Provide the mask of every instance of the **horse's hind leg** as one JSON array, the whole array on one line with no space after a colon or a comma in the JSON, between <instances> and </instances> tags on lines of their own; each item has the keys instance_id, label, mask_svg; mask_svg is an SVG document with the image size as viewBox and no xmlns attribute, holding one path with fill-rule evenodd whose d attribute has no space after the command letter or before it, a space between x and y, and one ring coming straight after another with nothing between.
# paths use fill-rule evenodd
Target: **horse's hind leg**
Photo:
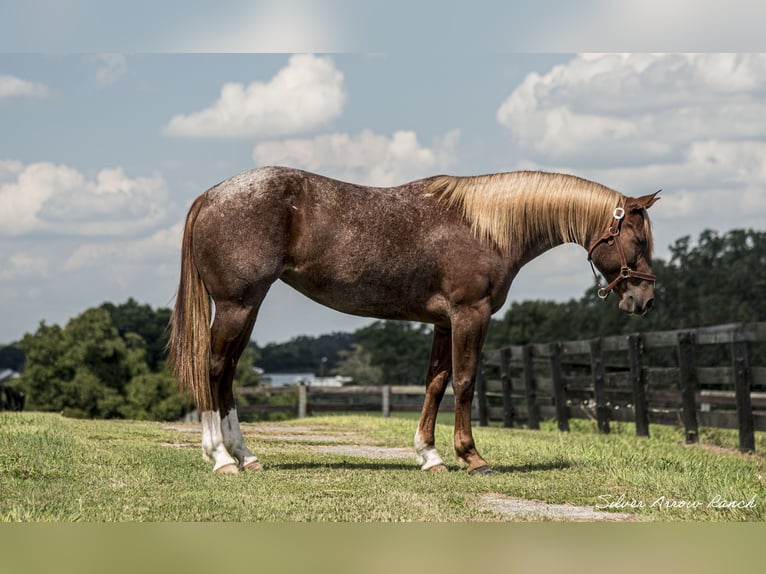
<instances>
[{"instance_id":1,"label":"horse's hind leg","mask_svg":"<svg viewBox=\"0 0 766 574\"><path fill-rule=\"evenodd\" d=\"M435 425L439 407L447 386L452 369L451 348L451 330L435 327L434 331L432 348L426 380L426 393L419 423L415 433L414 442L418 463L421 464L421 469L434 471L447 469L435 446Z\"/></svg>"},{"instance_id":2,"label":"horse's hind leg","mask_svg":"<svg viewBox=\"0 0 766 574\"><path fill-rule=\"evenodd\" d=\"M242 332L252 325L251 310L240 305L216 302L215 315L211 331L210 381L213 410L201 412L203 457L214 463L214 471L222 473L236 473L238 469L238 461L233 458L231 435L231 419L228 414L233 402L233 394L230 389L236 364L240 354ZM232 394L232 401L227 397Z\"/></svg>"},{"instance_id":3,"label":"horse's hind leg","mask_svg":"<svg viewBox=\"0 0 766 574\"><path fill-rule=\"evenodd\" d=\"M217 303L215 317L212 328L211 341L211 382L213 395L217 400L218 412L220 413L221 441L231 460L226 463L235 467L227 467L223 472L241 470L258 470L262 468L257 457L246 447L239 423L233 391L233 381L237 363L248 342L262 297L258 297L257 304L243 305L238 301L233 303L223 302ZM235 462L231 457L237 458Z\"/></svg>"},{"instance_id":4,"label":"horse's hind leg","mask_svg":"<svg viewBox=\"0 0 766 574\"><path fill-rule=\"evenodd\" d=\"M238 460L238 468L242 470L261 470L262 466L255 455L246 446L239 423L233 391L233 381L238 360L248 343L250 334L255 320L255 312L251 312L246 324L241 330L232 355L226 365L218 390L221 414L223 438L226 449Z\"/></svg>"}]
</instances>

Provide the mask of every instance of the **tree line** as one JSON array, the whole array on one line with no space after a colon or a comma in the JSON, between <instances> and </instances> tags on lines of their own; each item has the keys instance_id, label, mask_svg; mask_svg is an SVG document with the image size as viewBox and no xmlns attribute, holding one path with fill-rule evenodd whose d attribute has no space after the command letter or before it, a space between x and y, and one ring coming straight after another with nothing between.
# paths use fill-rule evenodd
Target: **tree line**
<instances>
[{"instance_id":1,"label":"tree line","mask_svg":"<svg viewBox=\"0 0 766 574\"><path fill-rule=\"evenodd\" d=\"M193 408L190 398L182 395L165 364L169 308L153 308L130 299L121 305L106 303L74 317L64 326L42 324L18 343L0 352L19 364L19 349L27 357L21 377L12 383L26 394L27 409L62 412L67 416L173 420ZM750 230L733 230L723 235L705 230L694 245L688 236L677 240L670 248L670 259L653 261L657 280L654 310L642 318L631 317L617 311L613 299L605 303L597 299L592 288L581 297L564 302L546 301L513 302L503 317L492 320L485 347L496 348L511 344L581 339L636 332L766 320L766 233ZM252 341L242 355L235 379L237 385L256 385L259 381L254 365L270 372L313 372L320 375L343 374L360 384L422 384L430 351L432 327L410 322L377 321L352 333L334 333L317 337L299 336L285 343L260 346Z\"/></svg>"}]
</instances>

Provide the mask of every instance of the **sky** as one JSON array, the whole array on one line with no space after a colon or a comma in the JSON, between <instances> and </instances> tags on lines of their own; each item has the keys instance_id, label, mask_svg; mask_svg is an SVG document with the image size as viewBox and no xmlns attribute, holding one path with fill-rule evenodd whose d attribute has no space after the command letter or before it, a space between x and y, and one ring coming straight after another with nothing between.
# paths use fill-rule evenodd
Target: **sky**
<instances>
[{"instance_id":1,"label":"sky","mask_svg":"<svg viewBox=\"0 0 766 574\"><path fill-rule=\"evenodd\" d=\"M528 169L563 171L598 181L631 196L662 190L662 200L651 209L657 257L668 258L668 246L686 234L696 238L703 229L764 228L766 217L766 60L757 27L766 10L749 2L710 3L711 9L689 20L683 10L698 5L687 2L598 2L541 2L409 3L405 19L399 2L231 2L221 9L205 2L118 3L81 1L16 3L0 0L0 279L0 343L17 340L43 322L61 324L91 306L133 298L156 307L172 305L178 278L182 223L191 200L211 186L242 171L269 164L288 165L367 185L393 185L439 173L466 175ZM261 345L300 335L353 330L371 321L328 310L277 283L264 303L252 337ZM594 282L582 247L562 245L526 266L515 281L508 300L580 298Z\"/></svg>"}]
</instances>

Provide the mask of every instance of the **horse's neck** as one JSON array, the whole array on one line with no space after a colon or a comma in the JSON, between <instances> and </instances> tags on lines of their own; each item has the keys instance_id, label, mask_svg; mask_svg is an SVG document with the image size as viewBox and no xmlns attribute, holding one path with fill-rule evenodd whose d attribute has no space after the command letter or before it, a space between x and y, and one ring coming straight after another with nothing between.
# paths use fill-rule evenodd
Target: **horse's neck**
<instances>
[{"instance_id":1,"label":"horse's neck","mask_svg":"<svg viewBox=\"0 0 766 574\"><path fill-rule=\"evenodd\" d=\"M524 227L531 232L525 249L529 252L529 260L557 246L571 243L579 245L587 250L593 241L604 233L608 225L605 217L598 215L604 211L604 207L599 207L603 200L596 202L588 191L568 194L563 190L560 195L555 195L551 198L550 205L541 211L539 208L526 211L526 217L534 218L534 221L526 221ZM618 197L609 197L607 205L617 205Z\"/></svg>"},{"instance_id":2,"label":"horse's neck","mask_svg":"<svg viewBox=\"0 0 766 574\"><path fill-rule=\"evenodd\" d=\"M538 172L513 172L465 178L439 177L430 183L429 189L438 194L447 206L461 206L466 220L478 238L492 242L501 250L522 258L529 252L534 256L557 245L572 242L585 246L590 238L606 228L612 210L617 204L620 194L599 184L569 175Z\"/></svg>"}]
</instances>

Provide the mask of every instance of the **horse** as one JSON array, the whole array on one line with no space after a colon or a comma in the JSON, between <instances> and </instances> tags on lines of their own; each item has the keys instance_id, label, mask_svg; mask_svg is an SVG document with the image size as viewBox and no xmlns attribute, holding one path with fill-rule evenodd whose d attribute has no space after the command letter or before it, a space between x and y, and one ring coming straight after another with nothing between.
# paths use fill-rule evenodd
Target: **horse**
<instances>
[{"instance_id":1,"label":"horse","mask_svg":"<svg viewBox=\"0 0 766 574\"><path fill-rule=\"evenodd\" d=\"M188 211L183 232L180 280L170 322L169 361L182 388L192 393L201 417L203 456L219 474L262 469L260 461L245 444L238 419L232 387L236 364L247 344L260 307L271 285L279 279L316 302L341 312L380 319L425 322L433 325L433 343L426 376L426 392L414 439L416 459L423 471L447 470L435 446L434 433L437 410L450 379L454 390L454 451L460 465L470 474L492 472L489 464L477 451L471 428L471 408L479 358L491 316L503 306L512 282L524 264L557 245L574 242L586 248L589 260L609 283L598 291L600 298L616 292L622 312L639 315L652 308L655 279L651 269L652 235L647 210L657 199L657 193L634 198L594 182L567 174L523 171L466 177L435 176L387 188L356 185L293 168L271 166L247 171L217 184L196 198Z\"/></svg>"}]
</instances>

